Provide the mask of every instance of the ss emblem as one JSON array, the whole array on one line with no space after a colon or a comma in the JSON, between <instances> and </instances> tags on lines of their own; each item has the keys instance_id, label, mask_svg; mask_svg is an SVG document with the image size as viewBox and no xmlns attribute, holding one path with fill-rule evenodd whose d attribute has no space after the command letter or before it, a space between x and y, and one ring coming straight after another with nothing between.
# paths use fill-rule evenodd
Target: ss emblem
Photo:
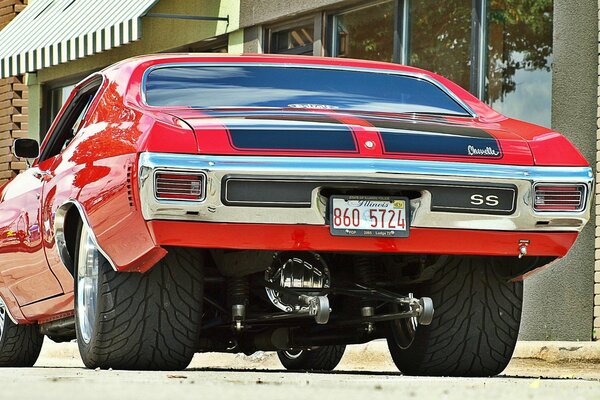
<instances>
[{"instance_id":1,"label":"ss emblem","mask_svg":"<svg viewBox=\"0 0 600 400\"><path fill-rule=\"evenodd\" d=\"M475 194L471 196L471 204L474 205L481 205L485 204L485 205L493 207L498 206L499 203L498 196L494 195L491 195L485 196L481 194Z\"/></svg>"}]
</instances>

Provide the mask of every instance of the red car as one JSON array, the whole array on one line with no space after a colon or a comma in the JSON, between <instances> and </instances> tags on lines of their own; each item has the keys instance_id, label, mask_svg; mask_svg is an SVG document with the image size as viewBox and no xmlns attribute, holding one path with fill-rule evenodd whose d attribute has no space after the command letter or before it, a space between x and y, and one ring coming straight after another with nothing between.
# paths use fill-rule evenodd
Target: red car
<instances>
[{"instance_id":1,"label":"red car","mask_svg":"<svg viewBox=\"0 0 600 400\"><path fill-rule=\"evenodd\" d=\"M45 335L58 342L76 339L85 365L90 368L151 369L183 369L197 352L235 352L276 351L287 369L332 370L341 359L345 345L385 338L397 367L406 375L488 376L500 373L509 361L519 333L524 277L566 255L589 218L593 179L588 163L568 140L552 130L501 116L455 84L433 73L395 64L330 58L208 55L149 55L126 60L88 77L78 84L40 145L28 138L14 141L15 156L31 160L31 167L0 190L0 366L33 366Z\"/></svg>"}]
</instances>

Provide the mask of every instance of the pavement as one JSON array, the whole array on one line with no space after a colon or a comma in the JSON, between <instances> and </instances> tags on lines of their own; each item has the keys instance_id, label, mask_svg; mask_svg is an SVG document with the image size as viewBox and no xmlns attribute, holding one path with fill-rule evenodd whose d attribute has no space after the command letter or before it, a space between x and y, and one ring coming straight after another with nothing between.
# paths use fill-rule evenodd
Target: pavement
<instances>
[{"instance_id":1,"label":"pavement","mask_svg":"<svg viewBox=\"0 0 600 400\"><path fill-rule=\"evenodd\" d=\"M600 379L600 342L575 342L521 341L516 346L512 361L507 370L509 372L512 365L528 363L546 364L550 367L582 365L587 365L594 371L599 370L598 379ZM386 341L378 340L362 345L356 345L348 346L341 362L337 369L353 371L374 371L397 372L388 351ZM189 368L226 368L249 369L264 368L273 369L282 368L274 352L258 352L250 356L239 354L207 353L196 354ZM46 339L43 348L36 366L46 366L83 367L76 342L56 343Z\"/></svg>"},{"instance_id":2,"label":"pavement","mask_svg":"<svg viewBox=\"0 0 600 400\"><path fill-rule=\"evenodd\" d=\"M351 400L404 398L424 400L505 399L600 399L600 344L577 342L520 342L515 352L515 356L506 370L498 378L452 378L406 377L398 373L387 351L385 342L377 341L358 346L349 346L339 366L332 373L294 373L283 370L275 354L260 352L251 356L210 353L196 355L189 368L183 371L165 372L90 370L83 368L75 342L59 344L47 341L35 367L22 369L0 368L0 399L40 399L63 400L84 398L88 400L127 399L168 399L179 400L205 398L228 399L314 399Z\"/></svg>"}]
</instances>

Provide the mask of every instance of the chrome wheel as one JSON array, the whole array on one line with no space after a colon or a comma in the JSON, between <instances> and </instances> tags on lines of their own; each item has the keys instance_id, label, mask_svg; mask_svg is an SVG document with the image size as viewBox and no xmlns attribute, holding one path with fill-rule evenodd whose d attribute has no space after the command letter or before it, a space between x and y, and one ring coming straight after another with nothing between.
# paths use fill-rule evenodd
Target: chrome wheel
<instances>
[{"instance_id":1,"label":"chrome wheel","mask_svg":"<svg viewBox=\"0 0 600 400\"><path fill-rule=\"evenodd\" d=\"M79 328L81 335L80 339L86 343L90 342L96 321L96 317L98 290L98 271L100 255L87 228L83 225L80 238L77 265L77 300L76 309Z\"/></svg>"},{"instance_id":2,"label":"chrome wheel","mask_svg":"<svg viewBox=\"0 0 600 400\"><path fill-rule=\"evenodd\" d=\"M297 359L303 354L303 350L290 350L286 351L282 351L283 356L291 360L293 360Z\"/></svg>"},{"instance_id":3,"label":"chrome wheel","mask_svg":"<svg viewBox=\"0 0 600 400\"><path fill-rule=\"evenodd\" d=\"M2 339L4 328L6 315L6 311L4 307L2 306L0 306L0 340Z\"/></svg>"}]
</instances>

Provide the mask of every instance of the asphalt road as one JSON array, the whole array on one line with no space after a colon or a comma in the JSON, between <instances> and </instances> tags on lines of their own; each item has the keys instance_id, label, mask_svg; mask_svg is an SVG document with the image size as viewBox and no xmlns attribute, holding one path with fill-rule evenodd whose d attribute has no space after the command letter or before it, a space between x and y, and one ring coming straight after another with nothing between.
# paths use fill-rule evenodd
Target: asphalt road
<instances>
[{"instance_id":1,"label":"asphalt road","mask_svg":"<svg viewBox=\"0 0 600 400\"><path fill-rule=\"evenodd\" d=\"M569 399L600 399L600 364L555 364L532 360L514 360L500 377L480 379L450 378L405 377L396 372L390 360L369 358L364 352L349 352L333 373L292 373L282 370L273 354L258 354L252 357L204 354L196 356L189 369L178 372L156 372L93 370L84 369L74 353L72 343L68 351L45 353L33 369L0 369L0 399L110 399L167 399L171 400L194 399L328 399L332 400L375 399L486 399Z\"/></svg>"},{"instance_id":2,"label":"asphalt road","mask_svg":"<svg viewBox=\"0 0 600 400\"><path fill-rule=\"evenodd\" d=\"M71 368L44 367L18 370L0 370L0 379L3 383L0 395L1 399L67 399L74 398L91 400L112 398L119 399L251 399L352 399L389 399L393 398L438 399L570 399L600 399L600 383L596 380L523 378L508 376L486 379L426 378L405 377L394 373L382 373L351 371L339 371L332 373L291 373L278 370L258 370L192 369L180 372L95 371Z\"/></svg>"}]
</instances>

